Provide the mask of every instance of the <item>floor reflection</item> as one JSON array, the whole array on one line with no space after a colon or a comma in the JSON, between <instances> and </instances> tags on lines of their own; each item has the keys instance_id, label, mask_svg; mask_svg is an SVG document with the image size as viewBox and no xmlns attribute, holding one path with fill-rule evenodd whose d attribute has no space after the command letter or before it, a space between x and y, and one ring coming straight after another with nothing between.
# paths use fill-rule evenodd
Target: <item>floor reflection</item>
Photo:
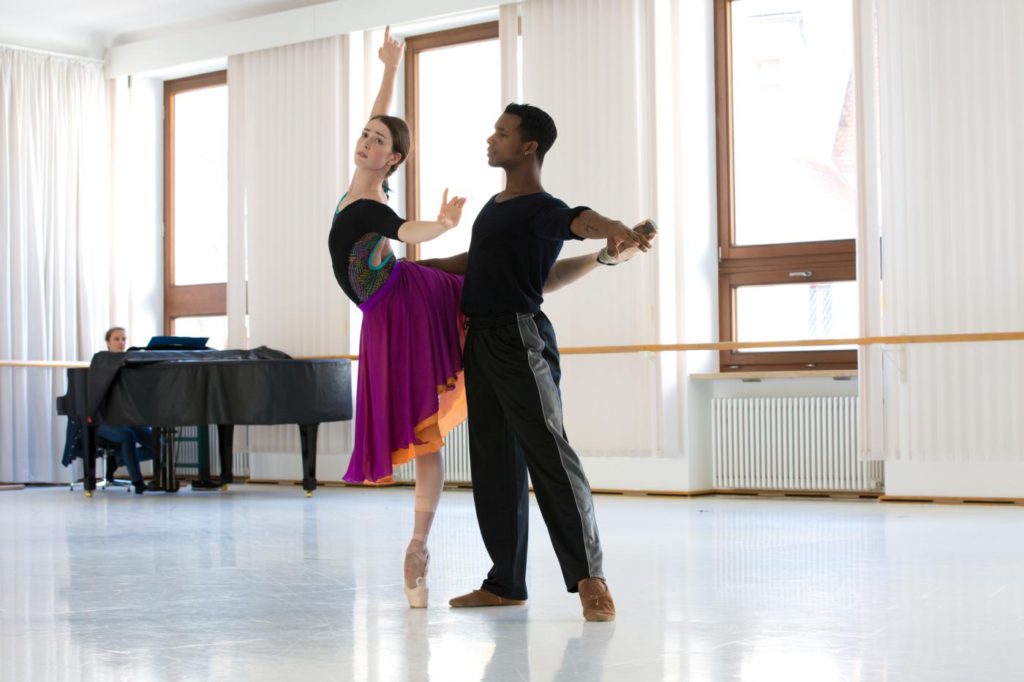
<instances>
[{"instance_id":1,"label":"floor reflection","mask_svg":"<svg viewBox=\"0 0 1024 682\"><path fill-rule=\"evenodd\" d=\"M91 500L55 487L0 493L0 680L432 680L594 680L783 680L790 682L1017 678L1023 661L1024 555L1015 539L1024 528L1024 514L1017 508L898 507L855 502L597 497L609 582L620 609L616 623L583 623L577 595L567 594L539 515L534 507L527 607L449 610L446 600L478 585L488 566L469 493L446 491L431 540L430 609L408 610L401 589L402 555L411 527L411 489L322 489L310 500L291 487L237 485L227 492L145 496L99 493Z\"/></svg>"}]
</instances>

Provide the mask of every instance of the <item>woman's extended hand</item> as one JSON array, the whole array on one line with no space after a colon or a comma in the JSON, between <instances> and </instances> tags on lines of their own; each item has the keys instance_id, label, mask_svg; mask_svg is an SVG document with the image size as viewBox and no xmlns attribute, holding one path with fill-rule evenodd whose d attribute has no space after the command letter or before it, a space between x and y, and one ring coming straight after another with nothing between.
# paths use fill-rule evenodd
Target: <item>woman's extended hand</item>
<instances>
[{"instance_id":1,"label":"woman's extended hand","mask_svg":"<svg viewBox=\"0 0 1024 682\"><path fill-rule=\"evenodd\" d=\"M466 201L464 197L455 196L449 202L448 197L448 189L446 188L443 194L441 207L437 219L447 230L457 226L461 218L462 209Z\"/></svg>"},{"instance_id":2,"label":"woman's extended hand","mask_svg":"<svg viewBox=\"0 0 1024 682\"><path fill-rule=\"evenodd\" d=\"M616 221L610 228L607 238L606 252L613 258L618 259L622 253L636 249L645 252L650 250L654 232L649 233L645 230L637 229L630 229L620 222ZM631 258L635 253L634 250L625 260ZM639 224L637 228L645 226L647 222Z\"/></svg>"},{"instance_id":3,"label":"woman's extended hand","mask_svg":"<svg viewBox=\"0 0 1024 682\"><path fill-rule=\"evenodd\" d=\"M613 243L613 239L609 239L607 245L599 254L597 260L604 265L615 265L629 260L642 250L639 242L634 242L629 244ZM652 244L657 235L658 227L652 219L646 219L634 227L633 231L645 236L648 240L648 245ZM613 248L618 251L613 253Z\"/></svg>"},{"instance_id":4,"label":"woman's extended hand","mask_svg":"<svg viewBox=\"0 0 1024 682\"><path fill-rule=\"evenodd\" d=\"M385 29L384 41L378 52L378 57L386 66L397 67L401 60L405 46L403 43L390 37L390 26L388 25Z\"/></svg>"}]
</instances>

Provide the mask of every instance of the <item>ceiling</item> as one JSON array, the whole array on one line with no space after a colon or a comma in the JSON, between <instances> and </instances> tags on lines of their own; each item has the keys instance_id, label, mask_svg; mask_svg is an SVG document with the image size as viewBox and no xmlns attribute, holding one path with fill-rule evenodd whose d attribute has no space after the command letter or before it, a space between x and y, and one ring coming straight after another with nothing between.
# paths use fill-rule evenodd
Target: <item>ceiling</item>
<instances>
[{"instance_id":1,"label":"ceiling","mask_svg":"<svg viewBox=\"0 0 1024 682\"><path fill-rule=\"evenodd\" d=\"M106 48L183 30L318 4L326 0L129 0L0 0L0 44L66 53L101 59Z\"/></svg>"}]
</instances>

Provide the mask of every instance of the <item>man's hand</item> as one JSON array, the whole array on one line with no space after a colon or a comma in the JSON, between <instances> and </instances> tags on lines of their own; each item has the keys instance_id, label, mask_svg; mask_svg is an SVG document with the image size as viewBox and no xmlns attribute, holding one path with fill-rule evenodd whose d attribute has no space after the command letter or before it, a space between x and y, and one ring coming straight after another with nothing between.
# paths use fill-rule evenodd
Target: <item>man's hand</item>
<instances>
[{"instance_id":1,"label":"man's hand","mask_svg":"<svg viewBox=\"0 0 1024 682\"><path fill-rule=\"evenodd\" d=\"M643 223L635 229L630 229L617 220L615 225L608 235L606 248L609 256L618 259L624 251L638 249L644 253L651 248L651 237L639 229L647 223Z\"/></svg>"},{"instance_id":2,"label":"man's hand","mask_svg":"<svg viewBox=\"0 0 1024 682\"><path fill-rule=\"evenodd\" d=\"M620 221L608 218L590 209L585 209L575 217L570 225L570 231L577 236L586 239L607 239L607 250L612 256L616 256L623 249L634 246L642 251L650 250L650 240L646 234L629 228Z\"/></svg>"},{"instance_id":3,"label":"man's hand","mask_svg":"<svg viewBox=\"0 0 1024 682\"><path fill-rule=\"evenodd\" d=\"M610 238L605 248L598 253L597 262L606 265L615 265L629 260L642 250L645 251L638 242L629 244L618 243L614 244ZM657 234L658 229L653 220L648 219L635 226L631 231L646 239L649 248ZM611 251L613 247L617 247L615 252Z\"/></svg>"}]
</instances>

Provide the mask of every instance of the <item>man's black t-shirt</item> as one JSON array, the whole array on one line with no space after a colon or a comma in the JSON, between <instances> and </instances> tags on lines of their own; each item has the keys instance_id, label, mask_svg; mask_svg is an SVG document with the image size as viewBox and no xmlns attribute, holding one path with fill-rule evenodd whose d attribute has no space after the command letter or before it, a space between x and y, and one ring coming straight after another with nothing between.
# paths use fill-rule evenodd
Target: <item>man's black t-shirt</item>
<instances>
[{"instance_id":1,"label":"man's black t-shirt","mask_svg":"<svg viewBox=\"0 0 1024 682\"><path fill-rule=\"evenodd\" d=\"M569 208L564 202L543 191L535 194L513 197L498 203L493 196L480 212L473 225L462 299L462 310L469 316L538 312L543 299L543 287L565 240L580 239L569 229L573 219L588 207Z\"/></svg>"}]
</instances>

